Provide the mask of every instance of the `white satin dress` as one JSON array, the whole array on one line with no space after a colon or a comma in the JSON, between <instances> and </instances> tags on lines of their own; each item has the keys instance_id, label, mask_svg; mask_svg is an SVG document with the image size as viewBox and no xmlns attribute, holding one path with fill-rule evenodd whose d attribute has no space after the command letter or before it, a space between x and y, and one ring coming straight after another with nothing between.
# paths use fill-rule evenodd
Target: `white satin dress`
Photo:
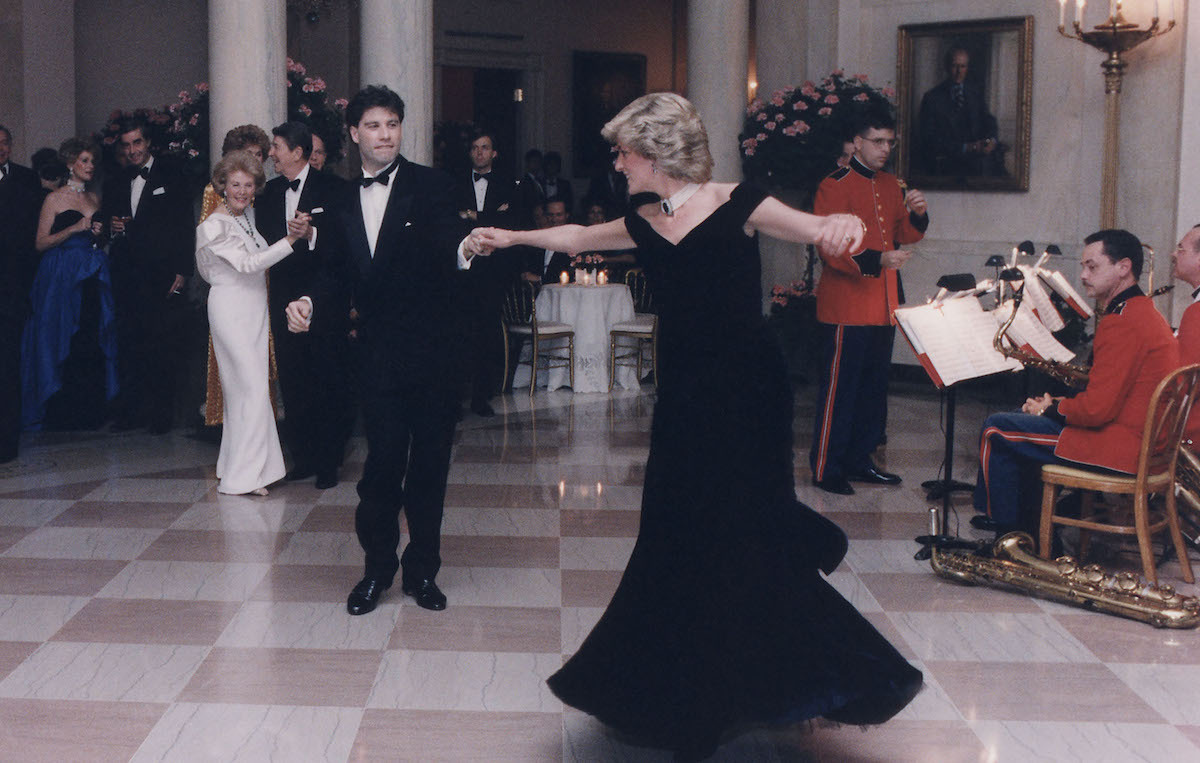
<instances>
[{"instance_id":1,"label":"white satin dress","mask_svg":"<svg viewBox=\"0 0 1200 763\"><path fill-rule=\"evenodd\" d=\"M224 422L216 473L220 481L218 492L229 494L246 494L280 480L286 472L268 385L268 300L265 270L293 252L286 238L269 247L255 228L252 207L237 221L222 209L211 214L197 227L196 260L198 273L211 285L207 308L224 401ZM249 234L240 222L249 226Z\"/></svg>"}]
</instances>

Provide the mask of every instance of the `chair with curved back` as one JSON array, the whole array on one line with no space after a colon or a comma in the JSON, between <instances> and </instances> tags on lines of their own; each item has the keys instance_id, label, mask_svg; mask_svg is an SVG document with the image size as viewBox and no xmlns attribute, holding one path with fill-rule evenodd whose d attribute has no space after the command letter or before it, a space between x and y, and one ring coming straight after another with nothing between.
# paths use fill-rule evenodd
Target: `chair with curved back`
<instances>
[{"instance_id":1,"label":"chair with curved back","mask_svg":"<svg viewBox=\"0 0 1200 763\"><path fill-rule=\"evenodd\" d=\"M570 386L574 389L574 330L570 325L538 320L536 310L537 285L523 280L516 283L505 296L502 317L505 333L504 375L505 385L509 385L510 369L525 362L520 359L521 342L528 340L532 343L529 363L531 367L530 392L531 397L537 385L539 361L545 361L544 369L564 367L568 369ZM514 338L518 342L516 347L517 357L512 359Z\"/></svg>"},{"instance_id":2,"label":"chair with curved back","mask_svg":"<svg viewBox=\"0 0 1200 763\"><path fill-rule=\"evenodd\" d=\"M1186 582L1193 583L1194 578L1181 531L1176 502L1176 470L1188 417L1200 388L1200 363L1177 369L1166 377L1155 389L1147 412L1135 475L1125 475L1057 464L1042 466L1043 496L1040 526L1039 550L1042 557L1049 559L1054 525L1073 526L1080 530L1080 558L1086 554L1091 531L1136 537L1145 576L1153 585L1158 583L1151 543L1152 536L1164 529L1168 530ZM1132 495L1132 523L1118 523L1115 516L1094 514L1094 496L1096 492ZM1060 488L1074 488L1082 491L1080 518L1055 514ZM1161 497L1163 509L1152 508L1150 498L1155 495Z\"/></svg>"},{"instance_id":3,"label":"chair with curved back","mask_svg":"<svg viewBox=\"0 0 1200 763\"><path fill-rule=\"evenodd\" d=\"M614 324L610 330L609 391L613 387L618 366L635 367L638 381L642 380L644 364L649 364L655 373L655 384L657 384L657 318L653 309L653 298L641 268L633 268L626 273L625 281L630 290L634 305L635 315L633 319Z\"/></svg>"}]
</instances>

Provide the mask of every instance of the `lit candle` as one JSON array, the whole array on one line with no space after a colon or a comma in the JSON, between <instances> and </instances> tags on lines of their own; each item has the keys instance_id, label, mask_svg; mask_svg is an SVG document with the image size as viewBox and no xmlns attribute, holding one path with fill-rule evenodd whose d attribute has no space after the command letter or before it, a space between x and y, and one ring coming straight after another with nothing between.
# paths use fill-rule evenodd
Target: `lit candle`
<instances>
[{"instance_id":1,"label":"lit candle","mask_svg":"<svg viewBox=\"0 0 1200 763\"><path fill-rule=\"evenodd\" d=\"M1119 4L1118 0L1110 0L1110 17L1115 19L1118 10Z\"/></svg>"},{"instance_id":2,"label":"lit candle","mask_svg":"<svg viewBox=\"0 0 1200 763\"><path fill-rule=\"evenodd\" d=\"M1065 27L1065 7L1067 0L1059 0L1060 9L1059 20L1059 27L1061 28Z\"/></svg>"},{"instance_id":3,"label":"lit candle","mask_svg":"<svg viewBox=\"0 0 1200 763\"><path fill-rule=\"evenodd\" d=\"M568 272L564 271L560 273L560 284L566 285L569 281L569 277Z\"/></svg>"},{"instance_id":4,"label":"lit candle","mask_svg":"<svg viewBox=\"0 0 1200 763\"><path fill-rule=\"evenodd\" d=\"M1077 24L1083 24L1083 14L1085 6L1085 0L1076 0L1076 11L1075 20Z\"/></svg>"},{"instance_id":5,"label":"lit candle","mask_svg":"<svg viewBox=\"0 0 1200 763\"><path fill-rule=\"evenodd\" d=\"M602 285L607 284L607 275L605 271L600 271L597 276L597 282Z\"/></svg>"}]
</instances>

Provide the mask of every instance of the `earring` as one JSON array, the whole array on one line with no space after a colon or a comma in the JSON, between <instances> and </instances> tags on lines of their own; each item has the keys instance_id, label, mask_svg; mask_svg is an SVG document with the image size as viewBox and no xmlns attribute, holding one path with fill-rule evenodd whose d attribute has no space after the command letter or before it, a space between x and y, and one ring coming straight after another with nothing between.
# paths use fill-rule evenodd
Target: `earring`
<instances>
[{"instance_id":1,"label":"earring","mask_svg":"<svg viewBox=\"0 0 1200 763\"><path fill-rule=\"evenodd\" d=\"M657 175L658 171L657 165L656 163L652 163L652 173Z\"/></svg>"}]
</instances>

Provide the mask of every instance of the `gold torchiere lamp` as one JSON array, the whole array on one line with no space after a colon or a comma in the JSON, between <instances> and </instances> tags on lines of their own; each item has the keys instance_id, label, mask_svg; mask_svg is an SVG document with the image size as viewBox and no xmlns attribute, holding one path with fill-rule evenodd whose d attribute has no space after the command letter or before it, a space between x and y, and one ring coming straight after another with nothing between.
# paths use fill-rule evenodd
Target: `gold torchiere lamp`
<instances>
[{"instance_id":1,"label":"gold torchiere lamp","mask_svg":"<svg viewBox=\"0 0 1200 763\"><path fill-rule=\"evenodd\" d=\"M1067 0L1058 0L1060 7L1058 32L1066 37L1080 40L1108 55L1101 65L1105 80L1106 105L1100 224L1102 228L1111 228L1116 226L1116 190L1119 162L1118 156L1119 138L1120 96L1122 79L1127 63L1121 56L1149 39L1162 35L1174 28L1174 0L1166 0L1171 15L1164 28L1159 27L1160 0L1154 1L1154 14L1148 28L1142 28L1124 19L1121 0L1109 0L1109 17L1090 31L1083 31L1083 17L1086 0L1075 0L1075 14L1072 33L1066 32L1065 19Z\"/></svg>"}]
</instances>

